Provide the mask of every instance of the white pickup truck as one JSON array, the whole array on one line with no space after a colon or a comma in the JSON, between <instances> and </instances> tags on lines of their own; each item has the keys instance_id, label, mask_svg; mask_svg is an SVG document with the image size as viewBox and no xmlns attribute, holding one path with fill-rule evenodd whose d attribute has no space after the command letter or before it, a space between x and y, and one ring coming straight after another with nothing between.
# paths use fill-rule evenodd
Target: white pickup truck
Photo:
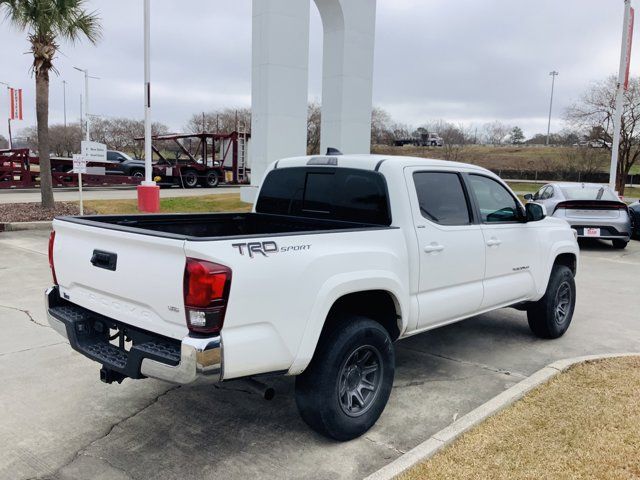
<instances>
[{"instance_id":1,"label":"white pickup truck","mask_svg":"<svg viewBox=\"0 0 640 480\"><path fill-rule=\"evenodd\" d=\"M62 217L54 220L48 255L55 285L45 293L49 323L79 352L102 365L101 379L108 382L149 377L186 384L201 376L223 381L267 374L296 375L296 401L303 419L316 431L342 441L367 432L382 413L390 394L394 376L394 341L508 305L526 311L532 332L542 338L560 338L571 323L576 297L574 280L579 252L574 232L564 220L546 217L543 206L530 202L525 207L496 175L478 166L427 159L365 155L293 157L274 162L267 171L252 213Z\"/></svg>"}]
</instances>

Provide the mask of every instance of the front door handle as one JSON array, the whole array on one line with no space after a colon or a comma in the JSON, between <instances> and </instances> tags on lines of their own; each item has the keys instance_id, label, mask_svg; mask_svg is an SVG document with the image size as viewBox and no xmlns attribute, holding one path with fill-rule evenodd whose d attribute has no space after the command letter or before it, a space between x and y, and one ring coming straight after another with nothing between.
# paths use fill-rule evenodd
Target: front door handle
<instances>
[{"instance_id":1,"label":"front door handle","mask_svg":"<svg viewBox=\"0 0 640 480\"><path fill-rule=\"evenodd\" d=\"M502 242L502 241L494 237L493 237L486 242L487 246L491 247L495 246L499 246Z\"/></svg>"},{"instance_id":2,"label":"front door handle","mask_svg":"<svg viewBox=\"0 0 640 480\"><path fill-rule=\"evenodd\" d=\"M424 247L424 251L427 253L433 253L442 251L444 248L444 246L440 244L432 243Z\"/></svg>"}]
</instances>

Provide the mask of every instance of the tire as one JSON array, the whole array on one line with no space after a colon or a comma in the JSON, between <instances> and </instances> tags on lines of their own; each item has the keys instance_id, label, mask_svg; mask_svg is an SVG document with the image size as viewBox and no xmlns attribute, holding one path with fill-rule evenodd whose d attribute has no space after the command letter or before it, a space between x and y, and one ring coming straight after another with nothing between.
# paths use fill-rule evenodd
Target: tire
<instances>
[{"instance_id":1,"label":"tire","mask_svg":"<svg viewBox=\"0 0 640 480\"><path fill-rule=\"evenodd\" d=\"M571 322L575 307L576 295L575 283L572 271L564 265L554 265L545 294L540 300L532 304L527 311L528 323L531 330L535 335L541 338L552 339L561 337L567 330Z\"/></svg>"},{"instance_id":2,"label":"tire","mask_svg":"<svg viewBox=\"0 0 640 480\"><path fill-rule=\"evenodd\" d=\"M627 241L623 240L614 239L613 241L612 239L612 244L614 249L625 249L628 243Z\"/></svg>"},{"instance_id":3,"label":"tire","mask_svg":"<svg viewBox=\"0 0 640 480\"><path fill-rule=\"evenodd\" d=\"M145 175L145 171L139 169L135 169L131 171L130 176L131 176L135 178L141 178L143 179Z\"/></svg>"},{"instance_id":4,"label":"tire","mask_svg":"<svg viewBox=\"0 0 640 480\"><path fill-rule=\"evenodd\" d=\"M210 188L214 188L218 187L219 183L220 180L218 174L214 171L212 170L208 172L207 173L203 181L203 186Z\"/></svg>"},{"instance_id":5,"label":"tire","mask_svg":"<svg viewBox=\"0 0 640 480\"><path fill-rule=\"evenodd\" d=\"M197 186L198 182L198 177L197 173L193 170L188 170L182 173L182 183L185 188L194 188Z\"/></svg>"},{"instance_id":6,"label":"tire","mask_svg":"<svg viewBox=\"0 0 640 480\"><path fill-rule=\"evenodd\" d=\"M296 404L303 420L314 430L323 435L339 441L351 440L363 434L373 426L385 408L392 388L395 367L394 346L388 332L378 323L363 317L352 316L340 320L335 329L323 335L311 362L305 371L296 378L295 389ZM368 372L363 374L363 369Z\"/></svg>"}]
</instances>

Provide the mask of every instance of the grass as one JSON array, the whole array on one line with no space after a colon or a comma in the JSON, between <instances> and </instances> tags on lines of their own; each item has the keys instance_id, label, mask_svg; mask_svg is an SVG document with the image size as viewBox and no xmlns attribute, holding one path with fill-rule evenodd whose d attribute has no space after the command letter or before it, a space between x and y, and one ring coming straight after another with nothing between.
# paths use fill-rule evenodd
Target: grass
<instances>
[{"instance_id":1,"label":"grass","mask_svg":"<svg viewBox=\"0 0 640 480\"><path fill-rule=\"evenodd\" d=\"M163 198L160 201L160 209L161 213L183 213L206 212L245 212L251 210L251 205L240 201L240 196L237 194L216 194L191 197ZM85 208L93 211L99 214L131 214L140 213L137 208L137 200L134 199L130 200L89 200L84 202Z\"/></svg>"},{"instance_id":2,"label":"grass","mask_svg":"<svg viewBox=\"0 0 640 480\"><path fill-rule=\"evenodd\" d=\"M485 478L510 480L567 478L576 479L628 479L640 477L640 404L640 357L626 357L584 363L576 366L541 386L510 407L465 434L458 440L435 456L399 477L402 480L475 479Z\"/></svg>"}]
</instances>

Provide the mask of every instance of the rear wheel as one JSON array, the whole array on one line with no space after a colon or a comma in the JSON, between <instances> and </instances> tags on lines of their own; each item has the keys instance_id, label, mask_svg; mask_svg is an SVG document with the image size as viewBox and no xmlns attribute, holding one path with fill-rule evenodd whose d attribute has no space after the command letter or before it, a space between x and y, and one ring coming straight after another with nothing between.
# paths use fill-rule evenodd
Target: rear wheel
<instances>
[{"instance_id":1,"label":"rear wheel","mask_svg":"<svg viewBox=\"0 0 640 480\"><path fill-rule=\"evenodd\" d=\"M182 182L185 188L193 188L197 186L198 182L198 177L196 172L192 170L188 170L182 173Z\"/></svg>"},{"instance_id":2,"label":"rear wheel","mask_svg":"<svg viewBox=\"0 0 640 480\"><path fill-rule=\"evenodd\" d=\"M134 178L139 179L143 179L145 175L143 170L137 169L135 169L131 171L131 176Z\"/></svg>"},{"instance_id":3,"label":"rear wheel","mask_svg":"<svg viewBox=\"0 0 640 480\"><path fill-rule=\"evenodd\" d=\"M325 436L342 441L353 439L363 434L373 426L386 406L391 391L394 374L394 350L392 341L387 330L378 323L363 317L349 317L338 323L335 329L321 339L311 363L305 371L295 379L296 403L303 419L311 428Z\"/></svg>"},{"instance_id":4,"label":"rear wheel","mask_svg":"<svg viewBox=\"0 0 640 480\"><path fill-rule=\"evenodd\" d=\"M567 330L571 322L575 306L576 296L575 282L572 271L565 265L554 265L545 294L541 299L530 306L527 311L528 322L531 330L538 337L551 339L561 337Z\"/></svg>"},{"instance_id":5,"label":"rear wheel","mask_svg":"<svg viewBox=\"0 0 640 480\"><path fill-rule=\"evenodd\" d=\"M613 241L612 239L613 248L618 249L625 249L628 243L627 241L623 240L614 239Z\"/></svg>"},{"instance_id":6,"label":"rear wheel","mask_svg":"<svg viewBox=\"0 0 640 480\"><path fill-rule=\"evenodd\" d=\"M216 188L219 184L219 177L216 171L209 171L206 175L204 181L204 186L205 186L209 188Z\"/></svg>"}]
</instances>

